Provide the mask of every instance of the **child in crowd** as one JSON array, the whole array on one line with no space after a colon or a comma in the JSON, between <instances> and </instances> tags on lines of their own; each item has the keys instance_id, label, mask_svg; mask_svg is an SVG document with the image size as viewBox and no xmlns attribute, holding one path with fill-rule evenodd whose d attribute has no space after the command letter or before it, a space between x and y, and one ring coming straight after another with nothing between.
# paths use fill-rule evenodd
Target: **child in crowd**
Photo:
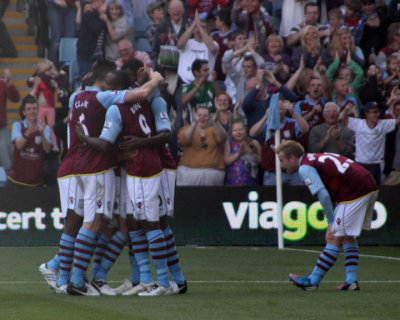
<instances>
[{"instance_id":1,"label":"child in crowd","mask_svg":"<svg viewBox=\"0 0 400 320\"><path fill-rule=\"evenodd\" d=\"M230 137L225 142L223 155L225 164L227 166L226 171L226 180L225 185L243 186L248 185L256 185L257 183L258 168L261 161L261 144L256 140L248 137L246 127L242 121L235 121L232 125L230 132Z\"/></svg>"},{"instance_id":2,"label":"child in crowd","mask_svg":"<svg viewBox=\"0 0 400 320\"><path fill-rule=\"evenodd\" d=\"M345 3L344 24L352 33L355 39L356 44L358 45L361 40L362 35L361 20L361 12L362 6L360 1L358 0L345 0L344 5Z\"/></svg>"},{"instance_id":3,"label":"child in crowd","mask_svg":"<svg viewBox=\"0 0 400 320\"><path fill-rule=\"evenodd\" d=\"M324 45L326 45L331 41L338 30L342 27L343 27L343 14L341 9L339 8L332 8L328 13L329 25L328 23L329 33L329 37L326 37L324 41Z\"/></svg>"},{"instance_id":4,"label":"child in crowd","mask_svg":"<svg viewBox=\"0 0 400 320\"><path fill-rule=\"evenodd\" d=\"M54 133L53 127L55 123L55 93L59 86L67 86L68 82L66 73L62 70L58 72L52 62L47 59L42 59L37 65L33 76L28 79L28 86L33 88L31 90L31 95L37 99L39 106L39 111L38 118L41 123L45 123L50 127L51 133L51 141L54 152L58 152L59 148L57 143L57 139Z\"/></svg>"},{"instance_id":5,"label":"child in crowd","mask_svg":"<svg viewBox=\"0 0 400 320\"><path fill-rule=\"evenodd\" d=\"M327 68L326 75L331 85L335 76L338 78L345 79L347 82L348 91L347 95L353 98L357 101L357 105L360 105L359 94L359 90L364 84L364 72L360 65L359 65L351 59L350 50L347 50L347 54L346 65L340 68L340 59L339 54L340 53L336 52L336 56L334 62Z\"/></svg>"},{"instance_id":6,"label":"child in crowd","mask_svg":"<svg viewBox=\"0 0 400 320\"><path fill-rule=\"evenodd\" d=\"M389 96L392 91L393 87L398 87L400 82L400 63L399 56L395 54L393 54L387 58L387 70L384 72L382 77L385 88L386 96Z\"/></svg>"},{"instance_id":7,"label":"child in crowd","mask_svg":"<svg viewBox=\"0 0 400 320\"><path fill-rule=\"evenodd\" d=\"M354 98L349 96L348 91L349 93L347 82L347 80L343 78L335 78L333 82L333 90L334 96L332 100L334 102L340 107L340 110L342 110L349 104L356 106L356 110L359 110L358 105L355 99Z\"/></svg>"},{"instance_id":8,"label":"child in crowd","mask_svg":"<svg viewBox=\"0 0 400 320\"><path fill-rule=\"evenodd\" d=\"M146 37L152 49L150 57L153 62L157 62L156 61L158 57L159 47L158 49L159 43L159 38L158 40L160 26L164 21L165 16L164 11L165 3L160 1L156 1L149 4L147 7L146 11L151 20L151 24L147 26L145 33L146 33Z\"/></svg>"}]
</instances>

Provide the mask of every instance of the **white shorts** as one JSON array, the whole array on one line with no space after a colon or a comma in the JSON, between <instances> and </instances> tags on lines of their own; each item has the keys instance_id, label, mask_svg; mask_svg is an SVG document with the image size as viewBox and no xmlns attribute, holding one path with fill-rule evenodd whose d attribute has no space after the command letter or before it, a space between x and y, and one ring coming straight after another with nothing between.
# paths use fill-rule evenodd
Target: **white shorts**
<instances>
[{"instance_id":1,"label":"white shorts","mask_svg":"<svg viewBox=\"0 0 400 320\"><path fill-rule=\"evenodd\" d=\"M126 175L127 177L126 171L124 168L120 168L120 176L115 175L115 193L114 204L113 213L122 217L120 218L126 219L126 209L127 211L126 202Z\"/></svg>"},{"instance_id":2,"label":"white shorts","mask_svg":"<svg viewBox=\"0 0 400 320\"><path fill-rule=\"evenodd\" d=\"M113 211L114 198L115 194L115 175L112 169L99 174L85 175L77 175L78 186L82 189L84 201L84 223L89 223L93 221L96 213L99 214L103 214L105 218L111 219Z\"/></svg>"},{"instance_id":3,"label":"white shorts","mask_svg":"<svg viewBox=\"0 0 400 320\"><path fill-rule=\"evenodd\" d=\"M359 236L362 229L366 230L370 230L371 223L374 209L375 202L378 196L378 192L374 192L354 201L345 203L341 203L336 207L333 225L332 226L332 231L335 236Z\"/></svg>"},{"instance_id":4,"label":"white shorts","mask_svg":"<svg viewBox=\"0 0 400 320\"><path fill-rule=\"evenodd\" d=\"M78 216L83 216L83 195L81 189L78 187L77 178L76 176L66 176L68 177L58 178L58 182L60 198L62 217L65 218L69 209L74 211Z\"/></svg>"},{"instance_id":5,"label":"white shorts","mask_svg":"<svg viewBox=\"0 0 400 320\"><path fill-rule=\"evenodd\" d=\"M167 216L173 217L174 209L175 182L176 178L176 171L169 169L164 169L161 175L161 182L160 193L161 201L160 212L160 216L169 215Z\"/></svg>"},{"instance_id":6,"label":"white shorts","mask_svg":"<svg viewBox=\"0 0 400 320\"><path fill-rule=\"evenodd\" d=\"M127 214L134 214L134 218L137 220L145 220L151 222L159 222L161 198L160 196L161 174L152 177L144 178L134 177L127 175L127 196L129 203L127 206Z\"/></svg>"},{"instance_id":7,"label":"white shorts","mask_svg":"<svg viewBox=\"0 0 400 320\"><path fill-rule=\"evenodd\" d=\"M216 169L208 168L192 168L181 165L179 165L177 169L177 178L176 178L178 186L219 186L224 184L225 170Z\"/></svg>"}]
</instances>

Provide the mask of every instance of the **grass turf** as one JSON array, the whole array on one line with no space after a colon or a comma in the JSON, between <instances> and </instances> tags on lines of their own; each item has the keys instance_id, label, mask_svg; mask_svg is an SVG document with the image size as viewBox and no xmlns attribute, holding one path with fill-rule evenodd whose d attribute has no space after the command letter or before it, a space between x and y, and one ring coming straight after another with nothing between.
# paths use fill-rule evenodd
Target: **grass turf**
<instances>
[{"instance_id":1,"label":"grass turf","mask_svg":"<svg viewBox=\"0 0 400 320\"><path fill-rule=\"evenodd\" d=\"M333 289L344 280L343 254L322 282L318 291L306 292L292 285L288 280L287 274L291 272L302 275L309 274L322 248L305 247L294 250L279 250L275 248L254 247L179 247L179 251L182 268L189 285L188 293L184 295L163 297L81 297L56 295L51 291L38 271L38 266L52 257L56 253L57 247L31 247L19 248L0 247L1 262L0 267L0 319L27 319L31 320L54 319L61 320L120 319L294 319L399 319L400 247L362 247L361 252L359 272L360 292L337 292ZM111 287L116 287L126 278L130 277L130 268L126 249L110 272L108 281ZM374 257L374 255L393 257L396 259Z\"/></svg>"}]
</instances>

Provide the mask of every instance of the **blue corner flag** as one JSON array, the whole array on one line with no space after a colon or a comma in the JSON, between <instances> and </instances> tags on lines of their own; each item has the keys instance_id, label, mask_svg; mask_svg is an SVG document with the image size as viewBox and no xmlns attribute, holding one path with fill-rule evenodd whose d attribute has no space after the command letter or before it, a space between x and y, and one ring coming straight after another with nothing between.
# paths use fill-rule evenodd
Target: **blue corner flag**
<instances>
[{"instance_id":1,"label":"blue corner flag","mask_svg":"<svg viewBox=\"0 0 400 320\"><path fill-rule=\"evenodd\" d=\"M270 100L270 104L268 114L267 120L267 124L266 141L274 134L274 131L280 129L280 123L279 106L278 101L279 103L279 93L274 93L276 94L273 94Z\"/></svg>"}]
</instances>

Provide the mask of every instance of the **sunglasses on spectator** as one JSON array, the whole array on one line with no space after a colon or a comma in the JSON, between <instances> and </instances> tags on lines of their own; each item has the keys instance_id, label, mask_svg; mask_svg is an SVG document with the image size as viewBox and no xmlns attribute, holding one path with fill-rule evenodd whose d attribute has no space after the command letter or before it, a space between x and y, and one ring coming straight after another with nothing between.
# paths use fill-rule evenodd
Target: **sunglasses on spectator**
<instances>
[{"instance_id":1,"label":"sunglasses on spectator","mask_svg":"<svg viewBox=\"0 0 400 320\"><path fill-rule=\"evenodd\" d=\"M208 145L207 146L206 138L205 136L201 136L200 139L202 144L202 148L207 149Z\"/></svg>"}]
</instances>

